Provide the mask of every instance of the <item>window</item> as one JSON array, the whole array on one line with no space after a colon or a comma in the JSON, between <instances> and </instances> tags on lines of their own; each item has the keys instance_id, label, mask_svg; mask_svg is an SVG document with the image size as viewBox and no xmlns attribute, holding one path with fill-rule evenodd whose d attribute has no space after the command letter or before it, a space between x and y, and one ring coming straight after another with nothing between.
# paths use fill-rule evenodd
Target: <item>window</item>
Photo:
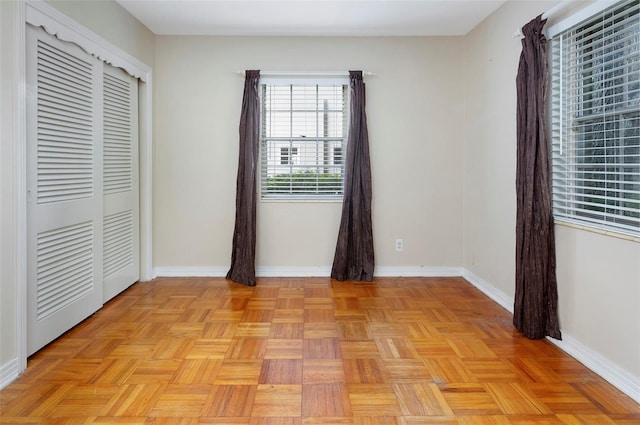
<instances>
[{"instance_id":1,"label":"window","mask_svg":"<svg viewBox=\"0 0 640 425\"><path fill-rule=\"evenodd\" d=\"M284 147L282 148L281 149L281 157L280 164L283 165L293 165L294 161L293 156L297 155L297 148L295 147Z\"/></svg>"},{"instance_id":2,"label":"window","mask_svg":"<svg viewBox=\"0 0 640 425\"><path fill-rule=\"evenodd\" d=\"M640 234L640 0L626 0L613 6L552 38L551 42L552 144L553 198L554 216L558 219L636 236Z\"/></svg>"},{"instance_id":3,"label":"window","mask_svg":"<svg viewBox=\"0 0 640 425\"><path fill-rule=\"evenodd\" d=\"M268 82L261 81L261 193L262 199L341 199L343 194L344 163L342 159L342 151L346 145L347 125L347 103L348 81L308 83L309 81L272 81Z\"/></svg>"},{"instance_id":4,"label":"window","mask_svg":"<svg viewBox=\"0 0 640 425\"><path fill-rule=\"evenodd\" d=\"M342 153L343 149L340 145L340 147L335 147L333 151L333 158L334 164L342 164L343 160Z\"/></svg>"}]
</instances>

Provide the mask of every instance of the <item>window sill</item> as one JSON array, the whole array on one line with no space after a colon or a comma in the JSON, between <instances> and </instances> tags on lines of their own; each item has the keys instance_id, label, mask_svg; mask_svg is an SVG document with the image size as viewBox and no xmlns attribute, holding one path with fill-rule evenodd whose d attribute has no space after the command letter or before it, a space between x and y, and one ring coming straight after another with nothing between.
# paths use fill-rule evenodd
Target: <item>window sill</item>
<instances>
[{"instance_id":1,"label":"window sill","mask_svg":"<svg viewBox=\"0 0 640 425\"><path fill-rule=\"evenodd\" d=\"M620 239L628 240L634 242L640 243L640 236L636 236L613 231L585 225L563 220L564 219L555 219L554 217L554 222L556 225L578 229L612 237Z\"/></svg>"},{"instance_id":2,"label":"window sill","mask_svg":"<svg viewBox=\"0 0 640 425\"><path fill-rule=\"evenodd\" d=\"M298 198L300 199L294 198L261 198L259 202L266 203L341 203L343 202L343 198L323 199L312 199Z\"/></svg>"}]
</instances>

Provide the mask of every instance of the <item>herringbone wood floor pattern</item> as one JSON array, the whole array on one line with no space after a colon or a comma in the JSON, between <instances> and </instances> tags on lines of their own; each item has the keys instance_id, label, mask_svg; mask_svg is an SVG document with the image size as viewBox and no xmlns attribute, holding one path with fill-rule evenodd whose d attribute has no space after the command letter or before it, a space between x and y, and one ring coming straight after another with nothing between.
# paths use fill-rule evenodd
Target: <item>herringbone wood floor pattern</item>
<instances>
[{"instance_id":1,"label":"herringbone wood floor pattern","mask_svg":"<svg viewBox=\"0 0 640 425\"><path fill-rule=\"evenodd\" d=\"M0 423L4 424L289 425L408 425L431 424L456 425L601 424L640 424L640 406L547 341L530 341L518 334L511 325L511 315L460 278L381 278L372 283L337 282L322 278L299 278L259 279L257 288L249 288L219 279L164 279L135 285L107 304L104 308L29 359L27 372L0 393Z\"/></svg>"}]
</instances>

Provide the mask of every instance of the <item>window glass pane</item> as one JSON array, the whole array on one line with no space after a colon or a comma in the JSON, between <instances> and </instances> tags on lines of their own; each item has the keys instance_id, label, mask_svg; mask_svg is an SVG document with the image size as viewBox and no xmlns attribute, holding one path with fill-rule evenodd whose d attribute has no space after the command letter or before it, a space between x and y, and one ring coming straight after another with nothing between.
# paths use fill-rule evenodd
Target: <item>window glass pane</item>
<instances>
[{"instance_id":1,"label":"window glass pane","mask_svg":"<svg viewBox=\"0 0 640 425\"><path fill-rule=\"evenodd\" d=\"M551 41L551 67L553 196L555 218L567 220L634 235L640 235L640 9L639 0L624 0L585 23L560 34Z\"/></svg>"},{"instance_id":2,"label":"window glass pane","mask_svg":"<svg viewBox=\"0 0 640 425\"><path fill-rule=\"evenodd\" d=\"M346 84L314 85L304 84L262 85L261 164L261 191L263 199L276 198L292 199L299 198L324 199L341 199L343 191L344 163L342 153L346 144L346 131L348 114L346 110L348 88Z\"/></svg>"}]
</instances>

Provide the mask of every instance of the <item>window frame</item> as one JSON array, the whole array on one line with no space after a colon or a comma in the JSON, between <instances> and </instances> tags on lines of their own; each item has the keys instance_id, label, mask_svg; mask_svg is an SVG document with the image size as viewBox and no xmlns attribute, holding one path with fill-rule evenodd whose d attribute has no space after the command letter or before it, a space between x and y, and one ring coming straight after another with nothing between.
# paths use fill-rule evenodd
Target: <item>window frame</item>
<instances>
[{"instance_id":1,"label":"window frame","mask_svg":"<svg viewBox=\"0 0 640 425\"><path fill-rule=\"evenodd\" d=\"M552 186L554 219L558 222L640 241L640 136L640 102L638 98L637 80L629 81L630 68L635 70L639 62L633 60L623 65L622 77L625 83L614 87L615 93L606 84L621 78L620 75L606 75L620 71L620 57L606 51L607 42L617 46L620 42L615 36L628 31L633 39L640 37L640 27L635 21L640 15L640 3L633 4L633 0L624 0L612 5L594 4L549 29L550 49L550 139L552 155ZM603 26L602 34L592 29L597 18L611 15L615 17L631 14L633 22L629 27L623 26L608 34L609 26ZM588 72L586 64L599 54L604 64ZM637 50L623 43L623 58L636 58ZM600 53L593 49L599 43L603 44ZM569 40L575 49L568 53ZM574 37L581 30L584 38ZM568 34L573 37L567 41L562 37ZM574 81L568 78L573 68ZM630 7L617 15L629 2ZM600 92L598 99L592 96ZM629 94L637 96L630 100Z\"/></svg>"},{"instance_id":2,"label":"window frame","mask_svg":"<svg viewBox=\"0 0 640 425\"><path fill-rule=\"evenodd\" d=\"M260 78L259 87L260 104L259 163L259 180L258 189L261 202L281 201L286 202L342 202L344 190L344 155L339 163L335 163L333 156L336 147L340 147L345 153L348 139L350 108L350 100L349 79L347 74L325 75L316 75L271 75ZM306 137L301 136L297 137L292 134L285 136L266 136L265 131L268 125L267 114L265 106L265 86L310 86L325 87L337 85L342 86L342 93L341 124L342 132L341 136L335 137L314 136ZM302 189L298 189L302 193L296 193L293 182L287 192L285 188L279 192L267 190L269 176L273 175L273 168L278 169L290 167L289 173L294 174L294 169L299 170L304 168L315 169L339 169L339 189L333 193L323 193L320 185L316 186L316 192L312 193ZM316 147L322 142L325 150L324 159L330 158L330 163L320 163L318 157L315 164L304 163L305 149L301 144L311 145L314 141ZM284 149L288 150L287 164L283 163L283 155ZM317 103L315 109L306 111L311 112L321 113ZM280 145L275 144L268 149L268 143L278 141ZM292 114L298 110L289 109L284 111ZM315 182L320 182L317 176L324 172L317 172ZM329 112L336 113L337 111L333 109Z\"/></svg>"}]
</instances>

